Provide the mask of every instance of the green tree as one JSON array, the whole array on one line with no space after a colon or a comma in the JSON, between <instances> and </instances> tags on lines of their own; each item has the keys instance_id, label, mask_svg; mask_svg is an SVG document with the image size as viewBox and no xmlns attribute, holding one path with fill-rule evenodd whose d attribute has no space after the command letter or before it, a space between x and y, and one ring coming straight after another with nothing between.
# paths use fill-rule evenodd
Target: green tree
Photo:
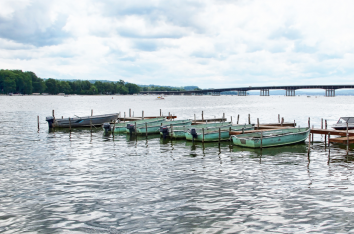
<instances>
[{"instance_id":1,"label":"green tree","mask_svg":"<svg viewBox=\"0 0 354 234\"><path fill-rule=\"evenodd\" d=\"M46 91L51 94L58 94L58 88L57 81L54 79L50 78L46 80L45 83L47 88Z\"/></svg>"},{"instance_id":2,"label":"green tree","mask_svg":"<svg viewBox=\"0 0 354 234\"><path fill-rule=\"evenodd\" d=\"M129 94L139 93L140 91L140 87L138 85L130 83L128 83L124 86L128 88Z\"/></svg>"},{"instance_id":3,"label":"green tree","mask_svg":"<svg viewBox=\"0 0 354 234\"><path fill-rule=\"evenodd\" d=\"M14 79L10 77L6 77L3 82L3 87L4 93L14 93L16 90L16 84L15 79Z\"/></svg>"},{"instance_id":4,"label":"green tree","mask_svg":"<svg viewBox=\"0 0 354 234\"><path fill-rule=\"evenodd\" d=\"M59 87L58 86L58 91L62 93L68 94L72 92L71 87L68 81L61 81L57 83Z\"/></svg>"}]
</instances>

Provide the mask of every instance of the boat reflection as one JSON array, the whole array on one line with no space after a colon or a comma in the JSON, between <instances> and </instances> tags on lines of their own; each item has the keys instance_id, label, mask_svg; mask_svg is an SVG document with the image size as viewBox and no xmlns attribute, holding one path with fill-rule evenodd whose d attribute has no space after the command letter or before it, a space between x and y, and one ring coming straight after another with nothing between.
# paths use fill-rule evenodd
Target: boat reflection
<instances>
[{"instance_id":1,"label":"boat reflection","mask_svg":"<svg viewBox=\"0 0 354 234\"><path fill-rule=\"evenodd\" d=\"M232 152L249 152L257 156L274 156L288 154L307 154L308 147L306 143L300 143L298 144L288 145L276 147L262 148L264 149L256 148L247 148L235 146L232 147Z\"/></svg>"}]
</instances>

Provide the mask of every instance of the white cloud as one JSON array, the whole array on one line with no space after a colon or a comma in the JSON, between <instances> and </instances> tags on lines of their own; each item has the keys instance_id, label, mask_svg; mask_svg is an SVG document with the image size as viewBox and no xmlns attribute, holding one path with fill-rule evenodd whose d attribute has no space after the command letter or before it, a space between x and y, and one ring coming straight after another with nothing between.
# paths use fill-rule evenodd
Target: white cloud
<instances>
[{"instance_id":1,"label":"white cloud","mask_svg":"<svg viewBox=\"0 0 354 234\"><path fill-rule=\"evenodd\" d=\"M246 1L200 1L196 0L174 1L143 1L139 0L129 1L64 1L9 1L5 0L0 2L0 67L4 69L18 69L34 71L40 77L117 80L121 79L140 84L152 84L181 86L188 85L196 85L205 88L290 84L318 84L349 83L354 73L352 66L354 59L354 32L352 24L354 17L351 11L354 5L353 1L282 1L278 0L264 1L260 0Z\"/></svg>"}]
</instances>

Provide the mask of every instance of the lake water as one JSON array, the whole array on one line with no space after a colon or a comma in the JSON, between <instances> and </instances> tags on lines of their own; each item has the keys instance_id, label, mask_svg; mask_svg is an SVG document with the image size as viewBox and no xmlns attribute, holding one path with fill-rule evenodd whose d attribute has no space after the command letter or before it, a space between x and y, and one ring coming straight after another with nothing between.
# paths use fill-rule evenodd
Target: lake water
<instances>
[{"instance_id":1,"label":"lake water","mask_svg":"<svg viewBox=\"0 0 354 234\"><path fill-rule=\"evenodd\" d=\"M298 96L294 97L276 96L263 97L257 96L172 96L158 101L155 96L73 96L69 97L55 96L0 96L0 224L0 233L245 233L343 233L354 232L354 194L353 148L346 156L346 147L342 145L331 145L330 153L321 141L324 136L316 136L308 159L306 143L289 146L257 150L229 146L229 142L206 144L164 140L157 136L131 138L127 135L105 136L100 128L94 129L92 134L87 130L61 131L49 132L45 117L51 115L53 108L57 118L90 115L92 108L95 115L131 111L138 117L144 109L146 116L159 115L161 109L166 116L170 111L180 119L198 117L204 112L204 117L221 117L224 112L227 118L233 117L234 123L239 113L241 123L245 123L249 113L254 124L259 117L261 123L278 122L278 113L288 122L296 121L298 125L306 127L310 116L312 125L320 127L321 118L328 120L328 125L335 123L340 116L354 116L354 96L340 96L332 98L320 96ZM40 116L40 129L37 133L37 116Z\"/></svg>"}]
</instances>

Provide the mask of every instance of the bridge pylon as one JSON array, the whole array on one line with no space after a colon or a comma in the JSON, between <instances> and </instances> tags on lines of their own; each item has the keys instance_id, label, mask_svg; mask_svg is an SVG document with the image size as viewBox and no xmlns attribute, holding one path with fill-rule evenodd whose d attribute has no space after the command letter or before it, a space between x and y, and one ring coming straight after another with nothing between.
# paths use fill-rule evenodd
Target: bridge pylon
<instances>
[{"instance_id":1,"label":"bridge pylon","mask_svg":"<svg viewBox=\"0 0 354 234\"><path fill-rule=\"evenodd\" d=\"M295 89L286 89L286 96L295 96Z\"/></svg>"},{"instance_id":2,"label":"bridge pylon","mask_svg":"<svg viewBox=\"0 0 354 234\"><path fill-rule=\"evenodd\" d=\"M325 96L328 97L335 97L335 89L326 89L326 93Z\"/></svg>"},{"instance_id":3,"label":"bridge pylon","mask_svg":"<svg viewBox=\"0 0 354 234\"><path fill-rule=\"evenodd\" d=\"M260 96L269 96L269 89L261 89L260 92Z\"/></svg>"}]
</instances>

